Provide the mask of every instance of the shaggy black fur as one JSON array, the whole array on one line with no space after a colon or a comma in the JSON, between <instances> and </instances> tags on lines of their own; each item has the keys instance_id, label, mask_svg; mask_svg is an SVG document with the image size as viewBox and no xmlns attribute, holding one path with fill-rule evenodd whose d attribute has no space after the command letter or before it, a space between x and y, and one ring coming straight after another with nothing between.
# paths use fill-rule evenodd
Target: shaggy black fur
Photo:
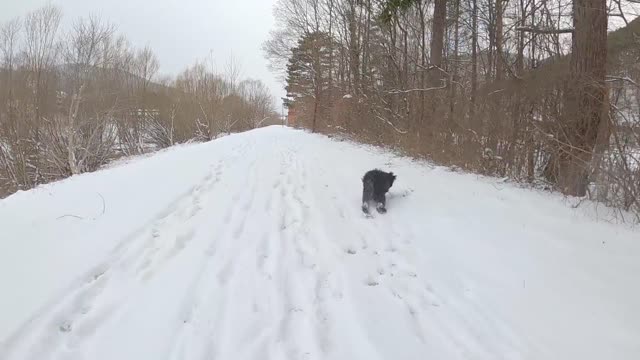
<instances>
[{"instance_id":1,"label":"shaggy black fur","mask_svg":"<svg viewBox=\"0 0 640 360\"><path fill-rule=\"evenodd\" d=\"M362 179L363 183L362 211L368 215L369 211L370 203L375 202L377 211L380 213L386 213L386 194L392 186L396 178L393 172L386 172L376 169L367 172Z\"/></svg>"}]
</instances>

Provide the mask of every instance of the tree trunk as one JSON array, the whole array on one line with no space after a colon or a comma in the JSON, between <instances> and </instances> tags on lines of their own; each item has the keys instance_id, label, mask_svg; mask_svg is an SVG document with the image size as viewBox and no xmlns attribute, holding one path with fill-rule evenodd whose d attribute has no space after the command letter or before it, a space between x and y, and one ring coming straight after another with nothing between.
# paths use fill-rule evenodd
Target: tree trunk
<instances>
[{"instance_id":1,"label":"tree trunk","mask_svg":"<svg viewBox=\"0 0 640 360\"><path fill-rule=\"evenodd\" d=\"M317 116L318 104L318 99L315 99L314 102L314 108L312 120L312 132L315 133L316 131Z\"/></svg>"},{"instance_id":2,"label":"tree trunk","mask_svg":"<svg viewBox=\"0 0 640 360\"><path fill-rule=\"evenodd\" d=\"M494 23L490 28L489 69L495 69L494 81L501 81L504 77L504 70L502 58L503 26L503 0L496 0L493 5L494 11L493 15ZM503 156L498 146L500 140L506 136L500 133L504 130L505 125L504 118L501 114L502 102L502 93L498 92L490 97L489 104L491 110L489 118L487 119L486 130L489 135L486 147L492 150L496 154ZM491 71L489 71L487 80L491 82ZM502 172L498 172L498 176L504 176ZM495 47L495 55L493 53Z\"/></svg>"},{"instance_id":3,"label":"tree trunk","mask_svg":"<svg viewBox=\"0 0 640 360\"><path fill-rule=\"evenodd\" d=\"M425 10L421 2L419 10L420 32L420 37L419 42L421 47L420 50L420 64L423 70L427 67L426 48L426 27ZM423 92L421 92L420 97L419 109L419 113L417 116L417 123L423 123L425 120L425 104L426 94ZM425 89L426 83L426 72L421 70L420 75L420 87ZM415 131L418 127L412 122L409 129ZM419 132L416 132L417 137L419 137ZM413 128L411 125L413 123Z\"/></svg>"},{"instance_id":4,"label":"tree trunk","mask_svg":"<svg viewBox=\"0 0 640 360\"><path fill-rule=\"evenodd\" d=\"M442 85L440 80L444 78L442 70L444 37L446 21L446 0L435 0L434 5L432 32L430 59L430 64L436 68L431 70L431 85L436 86Z\"/></svg>"},{"instance_id":5,"label":"tree trunk","mask_svg":"<svg viewBox=\"0 0 640 360\"><path fill-rule=\"evenodd\" d=\"M456 91L457 76L459 48L459 34L460 0L455 0L454 37L454 44L453 65L451 70L450 81L450 101L449 105L450 109L450 119L453 120L454 118L454 114ZM451 120L449 126L452 127Z\"/></svg>"},{"instance_id":6,"label":"tree trunk","mask_svg":"<svg viewBox=\"0 0 640 360\"><path fill-rule=\"evenodd\" d=\"M82 172L81 166L77 160L76 153L77 146L76 139L76 121L80 103L82 100L82 93L85 85L81 85L77 93L73 95L68 115L67 134L67 150L69 170L73 176Z\"/></svg>"},{"instance_id":7,"label":"tree trunk","mask_svg":"<svg viewBox=\"0 0 640 360\"><path fill-rule=\"evenodd\" d=\"M478 69L477 62L478 32L478 26L477 22L478 18L478 11L477 0L472 0L472 30L471 73L471 84L470 107L469 111L470 121L474 122L477 89L478 86L477 81L478 74L477 73Z\"/></svg>"},{"instance_id":8,"label":"tree trunk","mask_svg":"<svg viewBox=\"0 0 640 360\"><path fill-rule=\"evenodd\" d=\"M522 81L518 81L517 84L512 123L512 132L507 159L505 166L510 167L513 173L515 173L519 176L525 172L527 164L523 159L516 160L518 151L517 143L523 136L527 138L528 134L524 131L524 125L526 122L526 116L523 110L523 102L522 104L524 85ZM515 69L515 74L518 79L521 79L524 73L524 31L519 31L517 35L517 51ZM524 0L519 0L519 22L522 26L526 26L526 10ZM527 144L526 139L524 144Z\"/></svg>"},{"instance_id":9,"label":"tree trunk","mask_svg":"<svg viewBox=\"0 0 640 360\"><path fill-rule=\"evenodd\" d=\"M496 53L495 58L495 80L498 81L502 80L504 76L503 55L502 47L503 43L503 15L504 11L503 0L496 0L495 6L496 8L496 15L495 38Z\"/></svg>"},{"instance_id":10,"label":"tree trunk","mask_svg":"<svg viewBox=\"0 0 640 360\"><path fill-rule=\"evenodd\" d=\"M487 64L485 68L485 80L487 83L491 83L494 66L494 59L495 37L495 5L494 0L488 0L488 17L489 15L488 23L488 41L489 41L487 53Z\"/></svg>"},{"instance_id":11,"label":"tree trunk","mask_svg":"<svg viewBox=\"0 0 640 360\"><path fill-rule=\"evenodd\" d=\"M328 80L328 87L329 91L328 96L328 102L331 107L333 103L333 81L334 51L333 47L334 43L333 36L333 0L329 0L329 15L329 29L328 27L329 41L328 47L329 55Z\"/></svg>"},{"instance_id":12,"label":"tree trunk","mask_svg":"<svg viewBox=\"0 0 640 360\"><path fill-rule=\"evenodd\" d=\"M350 0L350 7L348 13L349 48L350 59L349 63L350 71L352 78L354 93L357 93L360 89L360 70L359 66L360 62L360 54L358 34L358 28L356 16L356 4L355 0Z\"/></svg>"},{"instance_id":13,"label":"tree trunk","mask_svg":"<svg viewBox=\"0 0 640 360\"><path fill-rule=\"evenodd\" d=\"M525 143L527 163L527 181L533 182L535 178L535 143L533 135L533 130L529 121L534 120L530 116L527 120ZM537 67L536 60L536 34L531 32L530 57L530 66L533 70ZM536 0L532 0L531 3L531 22L530 20L531 27L535 27L536 11Z\"/></svg>"},{"instance_id":14,"label":"tree trunk","mask_svg":"<svg viewBox=\"0 0 640 360\"><path fill-rule=\"evenodd\" d=\"M366 9L365 7L366 15L366 19L364 35L363 43L362 66L363 81L365 82L365 86L369 85L370 77L371 75L369 71L370 63L370 47L371 43L370 39L371 29L371 0L367 0Z\"/></svg>"},{"instance_id":15,"label":"tree trunk","mask_svg":"<svg viewBox=\"0 0 640 360\"><path fill-rule=\"evenodd\" d=\"M434 5L432 27L432 35L430 47L430 62L431 68L429 74L429 85L432 87L442 86L442 82L446 75L443 71L443 61L444 39L446 23L446 0L435 0ZM427 132L428 138L426 141L432 145L435 136L438 132L440 127L445 123L442 114L438 113L440 102L437 91L428 93L429 113L430 118L428 122L430 127Z\"/></svg>"},{"instance_id":16,"label":"tree trunk","mask_svg":"<svg viewBox=\"0 0 640 360\"><path fill-rule=\"evenodd\" d=\"M607 5L605 0L574 0L574 27L572 48L570 80L566 89L564 113L564 129L559 151L558 172L557 185L566 195L585 196L587 187L589 166L605 108L606 94L605 81L607 50Z\"/></svg>"}]
</instances>

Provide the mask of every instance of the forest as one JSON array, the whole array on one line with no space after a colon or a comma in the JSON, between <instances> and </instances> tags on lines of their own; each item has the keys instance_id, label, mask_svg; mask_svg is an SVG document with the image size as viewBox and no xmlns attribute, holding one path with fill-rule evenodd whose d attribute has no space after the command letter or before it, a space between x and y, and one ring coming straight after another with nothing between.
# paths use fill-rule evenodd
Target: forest
<instances>
[{"instance_id":1,"label":"forest","mask_svg":"<svg viewBox=\"0 0 640 360\"><path fill-rule=\"evenodd\" d=\"M68 29L62 28L62 10L52 5L48 5L0 25L0 197L72 175L96 170L118 157L138 155L188 141L207 141L226 133L251 129L270 121L279 121L274 99L266 85L260 80L241 78L241 68L231 57L221 69L216 68L210 59L199 60L173 78L159 74L159 60L150 47L136 48L107 20L92 15L74 20Z\"/></svg>"},{"instance_id":2,"label":"forest","mask_svg":"<svg viewBox=\"0 0 640 360\"><path fill-rule=\"evenodd\" d=\"M289 123L315 132L347 134L362 141L393 147L442 165L562 192L567 195L597 200L627 213L640 214L640 22L636 17L638 2L631 0L516 0L279 0L274 11L278 26L262 47L272 67L286 84Z\"/></svg>"}]
</instances>

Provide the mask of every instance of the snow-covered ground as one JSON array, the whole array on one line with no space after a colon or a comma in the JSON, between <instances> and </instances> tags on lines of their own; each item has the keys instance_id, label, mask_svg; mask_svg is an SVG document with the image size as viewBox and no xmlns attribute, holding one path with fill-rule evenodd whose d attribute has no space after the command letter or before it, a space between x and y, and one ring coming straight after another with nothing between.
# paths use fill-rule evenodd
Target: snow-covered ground
<instances>
[{"instance_id":1,"label":"snow-covered ground","mask_svg":"<svg viewBox=\"0 0 640 360\"><path fill-rule=\"evenodd\" d=\"M82 175L0 200L0 359L88 359L93 360L190 359L537 359L640 359L640 232L595 219L582 208L572 209L557 196L516 188L493 180L431 167L375 149L280 127L268 127L202 144L182 146L95 173ZM392 170L399 176L388 201L389 213L366 220L360 212L361 175L374 166Z\"/></svg>"}]
</instances>

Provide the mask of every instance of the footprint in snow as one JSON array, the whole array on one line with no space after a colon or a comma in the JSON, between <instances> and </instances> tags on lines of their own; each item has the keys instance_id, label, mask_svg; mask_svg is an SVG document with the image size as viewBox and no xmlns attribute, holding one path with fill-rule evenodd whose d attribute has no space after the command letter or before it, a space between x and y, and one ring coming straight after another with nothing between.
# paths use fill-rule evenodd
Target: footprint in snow
<instances>
[{"instance_id":1,"label":"footprint in snow","mask_svg":"<svg viewBox=\"0 0 640 360\"><path fill-rule=\"evenodd\" d=\"M375 286L379 285L379 282L372 276L371 276L366 279L366 285L371 286Z\"/></svg>"}]
</instances>

